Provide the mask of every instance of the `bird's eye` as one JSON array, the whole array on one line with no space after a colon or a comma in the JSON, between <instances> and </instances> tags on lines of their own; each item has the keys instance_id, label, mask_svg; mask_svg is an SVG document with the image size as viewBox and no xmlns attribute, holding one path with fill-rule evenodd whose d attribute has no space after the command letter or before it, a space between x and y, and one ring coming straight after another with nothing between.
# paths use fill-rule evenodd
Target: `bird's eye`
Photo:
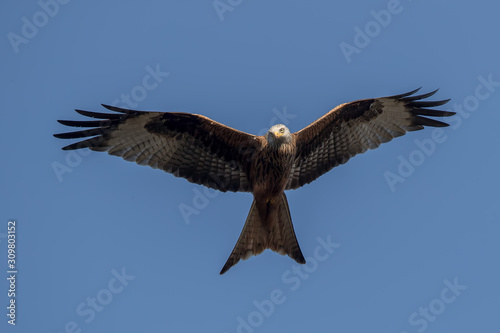
<instances>
[{"instance_id":1,"label":"bird's eye","mask_svg":"<svg viewBox=\"0 0 500 333\"><path fill-rule=\"evenodd\" d=\"M284 133L285 131L285 129L284 128L280 128L280 133Z\"/></svg>"}]
</instances>

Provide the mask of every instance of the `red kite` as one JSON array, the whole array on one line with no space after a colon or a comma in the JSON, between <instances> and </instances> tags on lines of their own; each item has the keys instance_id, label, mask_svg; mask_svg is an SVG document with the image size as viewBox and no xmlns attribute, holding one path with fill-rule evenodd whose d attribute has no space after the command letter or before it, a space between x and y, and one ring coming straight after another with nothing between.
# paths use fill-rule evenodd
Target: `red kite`
<instances>
[{"instance_id":1,"label":"red kite","mask_svg":"<svg viewBox=\"0 0 500 333\"><path fill-rule=\"evenodd\" d=\"M443 105L450 100L432 101L421 101L437 91L412 97L419 89L407 93L388 97L360 100L340 105L302 130L292 134L285 125L274 125L264 136L256 136L239 131L200 115L176 112L145 112L103 105L107 109L117 113L100 113L76 110L79 114L101 120L79 121L58 120L62 125L91 128L74 132L57 134L54 137L66 139L88 138L82 141L66 146L64 150L87 148L96 151L106 151L112 155L120 156L126 160L161 169L191 182L221 191L252 192L254 199L241 234L232 252L220 273L224 273L241 259L260 254L266 248L287 256L304 265L305 261L296 238L286 197L283 191L298 188L313 181L336 166L346 163L353 156L363 153L410 131L421 130L424 126L444 127L449 125L427 117L449 117L455 112L441 111L427 108Z\"/></svg>"}]
</instances>

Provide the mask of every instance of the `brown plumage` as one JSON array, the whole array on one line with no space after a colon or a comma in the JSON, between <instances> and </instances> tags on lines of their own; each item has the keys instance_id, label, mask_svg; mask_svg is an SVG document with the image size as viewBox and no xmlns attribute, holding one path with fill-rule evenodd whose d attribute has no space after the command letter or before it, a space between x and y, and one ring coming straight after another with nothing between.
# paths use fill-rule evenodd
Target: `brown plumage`
<instances>
[{"instance_id":1,"label":"brown plumage","mask_svg":"<svg viewBox=\"0 0 500 333\"><path fill-rule=\"evenodd\" d=\"M56 134L55 137L65 139L88 138L82 141L66 146L64 150L87 148L97 151L104 151L142 165L148 165L187 179L188 181L222 191L253 192L254 199L242 232L230 256L220 273L223 274L240 260L259 254L266 249L288 255L300 264L305 262L294 232L287 201L284 191L298 188L316 179L336 166L345 163L352 157L408 132L422 129L426 126L443 127L449 125L426 117L439 117L452 116L453 112L426 109L445 104L449 100L435 101L420 101L433 95L436 91L421 95L412 96L418 89L408 93L389 97L360 100L338 106L307 127L293 134L283 125L275 125L263 136L256 136L239 131L200 115L174 112L150 112L130 110L104 105L107 109L117 113L100 113L76 110L79 114L101 120L81 121L58 121L66 126L91 128L75 132Z\"/></svg>"}]
</instances>

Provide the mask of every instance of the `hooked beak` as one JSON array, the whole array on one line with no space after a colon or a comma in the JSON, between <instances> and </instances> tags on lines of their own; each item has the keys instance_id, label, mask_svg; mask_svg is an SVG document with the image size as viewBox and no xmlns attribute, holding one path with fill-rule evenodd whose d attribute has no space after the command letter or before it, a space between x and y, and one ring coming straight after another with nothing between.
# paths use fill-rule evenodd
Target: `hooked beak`
<instances>
[{"instance_id":1,"label":"hooked beak","mask_svg":"<svg viewBox=\"0 0 500 333\"><path fill-rule=\"evenodd\" d=\"M275 131L274 133L275 137L279 138L280 137L285 133L278 132L280 131Z\"/></svg>"}]
</instances>

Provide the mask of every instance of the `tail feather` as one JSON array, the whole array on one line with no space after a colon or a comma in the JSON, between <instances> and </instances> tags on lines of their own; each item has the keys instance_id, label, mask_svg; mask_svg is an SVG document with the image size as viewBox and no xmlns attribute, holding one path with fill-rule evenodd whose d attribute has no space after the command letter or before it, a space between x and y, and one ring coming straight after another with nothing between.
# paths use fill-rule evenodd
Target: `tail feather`
<instances>
[{"instance_id":1,"label":"tail feather","mask_svg":"<svg viewBox=\"0 0 500 333\"><path fill-rule=\"evenodd\" d=\"M304 264L305 260L300 249L292 224L288 203L284 192L275 204L277 208L276 212L277 220L270 224L270 228L266 228L260 219L255 200L253 202L245 224L238 240L232 252L219 274L223 274L240 261L248 259L251 255L257 255L268 249L284 255L286 254L300 264Z\"/></svg>"},{"instance_id":2,"label":"tail feather","mask_svg":"<svg viewBox=\"0 0 500 333\"><path fill-rule=\"evenodd\" d=\"M285 194L283 193L280 198L279 210L278 211L278 224L270 235L270 249L283 255L286 254L300 264L305 264L306 262L299 245L296 236L293 226L290 213L288 202ZM279 240L273 240L272 235L278 235L280 236Z\"/></svg>"}]
</instances>

